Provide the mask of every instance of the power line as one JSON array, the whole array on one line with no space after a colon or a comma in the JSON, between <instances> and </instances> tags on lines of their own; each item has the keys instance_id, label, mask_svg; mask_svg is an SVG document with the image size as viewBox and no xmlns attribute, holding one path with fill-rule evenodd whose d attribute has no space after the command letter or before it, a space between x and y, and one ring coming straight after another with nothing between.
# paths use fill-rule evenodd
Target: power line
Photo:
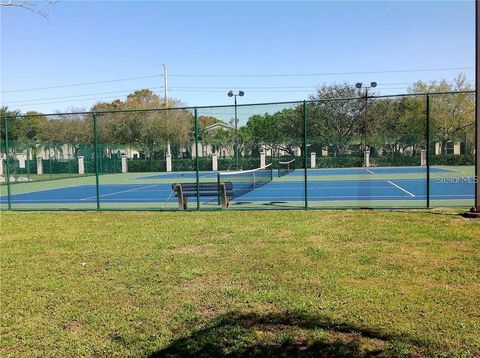
<instances>
[{"instance_id":1,"label":"power line","mask_svg":"<svg viewBox=\"0 0 480 358\"><path fill-rule=\"evenodd\" d=\"M35 101L42 101L56 99L64 99L71 98L84 97L97 95L112 94L118 94L127 93L129 94L134 92L139 89L131 89L127 90L121 90L117 91L101 92L93 93L78 95L65 96L57 97L41 98L25 100L9 101L7 102L10 104L15 103L19 103ZM159 87L151 87L148 89L163 89L162 85Z\"/></svg>"},{"instance_id":2,"label":"power line","mask_svg":"<svg viewBox=\"0 0 480 358\"><path fill-rule=\"evenodd\" d=\"M370 71L344 72L315 73L311 73L283 74L235 74L223 75L207 74L203 75L189 74L173 74L169 77L291 77L314 76L320 76L343 75L372 74L397 73L425 72L441 71L460 70L474 69L476 67L456 67L454 68L437 68L421 69L399 70Z\"/></svg>"},{"instance_id":3,"label":"power line","mask_svg":"<svg viewBox=\"0 0 480 358\"><path fill-rule=\"evenodd\" d=\"M20 92L33 91L49 89L50 89L73 87L91 85L118 82L134 80L150 78L158 77L162 77L162 75L150 75L148 76L143 76L126 78L109 80L100 81L92 82L87 82L71 84L52 86L45 87L41 87L26 89L19 89L15 90L1 91L0 93L9 93Z\"/></svg>"},{"instance_id":4,"label":"power line","mask_svg":"<svg viewBox=\"0 0 480 358\"><path fill-rule=\"evenodd\" d=\"M261 92L303 92L315 90L321 85L317 84L318 85L290 86L233 86L234 87L240 87L243 89L251 90L254 92L258 92L253 90L270 90ZM134 92L139 89L127 89L125 90L90 93L86 94L66 96L30 99L11 101L6 101L10 104L27 103L39 101L45 101L59 99L64 99L111 94L129 94ZM209 92L204 90L218 90L213 92L222 92L231 88L232 86L228 87L208 86L172 86L174 87L169 87L171 91L182 92L198 92L196 90L202 90L201 92ZM398 82L394 83L379 83L378 87L405 85L412 85L416 82ZM163 85L154 87L149 87L149 89L164 89ZM278 89L294 89L296 90L282 91L274 91ZM397 87L393 88L385 88L385 90L394 89L402 89L405 87ZM455 82L453 81L445 81L451 85ZM423 82L428 83L433 82L433 80L425 81ZM474 83L472 79L465 82Z\"/></svg>"},{"instance_id":5,"label":"power line","mask_svg":"<svg viewBox=\"0 0 480 358\"><path fill-rule=\"evenodd\" d=\"M450 68L437 68L417 69L395 70L373 71L341 72L313 73L280 74L169 74L170 77L210 77L214 78L227 77L241 77L245 78L264 77L300 77L323 76L346 75L377 74L396 73L428 72L439 71L466 70L473 69L476 67L454 67ZM1 91L0 93L11 93L33 91L60 88L94 85L101 84L134 80L161 77L164 75L156 74L154 75L150 75L107 80L91 82L87 82L70 84L51 86L33 88Z\"/></svg>"}]
</instances>

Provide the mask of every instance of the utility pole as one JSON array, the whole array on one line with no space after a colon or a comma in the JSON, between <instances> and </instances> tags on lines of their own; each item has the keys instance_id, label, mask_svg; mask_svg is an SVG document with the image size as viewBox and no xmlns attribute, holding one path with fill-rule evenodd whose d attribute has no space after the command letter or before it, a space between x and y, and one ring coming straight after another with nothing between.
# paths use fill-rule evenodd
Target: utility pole
<instances>
[{"instance_id":1,"label":"utility pole","mask_svg":"<svg viewBox=\"0 0 480 358\"><path fill-rule=\"evenodd\" d=\"M163 69L164 87L164 99L165 105L168 109L168 75L167 68L166 64L163 64Z\"/></svg>"},{"instance_id":2,"label":"utility pole","mask_svg":"<svg viewBox=\"0 0 480 358\"><path fill-rule=\"evenodd\" d=\"M377 87L377 82L371 82L369 86L364 86L361 82L357 82L355 86L360 92L362 88L365 89L365 101L363 131L363 137L364 164L365 168L370 166L370 145L368 145L368 111L367 113L368 107L368 89Z\"/></svg>"},{"instance_id":3,"label":"utility pole","mask_svg":"<svg viewBox=\"0 0 480 358\"><path fill-rule=\"evenodd\" d=\"M163 64L163 69L164 89L164 103L166 108L168 108L168 73L166 64ZM171 141L167 140L167 156L171 156L171 151L170 142Z\"/></svg>"}]
</instances>

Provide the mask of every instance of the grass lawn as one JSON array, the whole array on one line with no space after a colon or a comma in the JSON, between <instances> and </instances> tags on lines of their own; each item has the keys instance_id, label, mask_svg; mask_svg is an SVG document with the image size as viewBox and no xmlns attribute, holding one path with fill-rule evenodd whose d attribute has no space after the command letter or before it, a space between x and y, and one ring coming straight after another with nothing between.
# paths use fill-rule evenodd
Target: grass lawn
<instances>
[{"instance_id":1,"label":"grass lawn","mask_svg":"<svg viewBox=\"0 0 480 358\"><path fill-rule=\"evenodd\" d=\"M228 354L235 356L277 356L281 353L294 356L480 356L480 221L464 219L450 212L305 211L271 212L154 213L150 212L2 212L0 249L1 325L0 355L6 357L36 356L45 357L213 356Z\"/></svg>"}]
</instances>

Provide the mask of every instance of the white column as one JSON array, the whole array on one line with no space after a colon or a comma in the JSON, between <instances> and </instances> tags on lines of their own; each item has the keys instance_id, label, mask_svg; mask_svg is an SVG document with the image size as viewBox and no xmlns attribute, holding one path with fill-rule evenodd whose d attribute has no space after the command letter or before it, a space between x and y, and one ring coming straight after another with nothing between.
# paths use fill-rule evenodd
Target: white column
<instances>
[{"instance_id":1,"label":"white column","mask_svg":"<svg viewBox=\"0 0 480 358\"><path fill-rule=\"evenodd\" d=\"M166 154L166 170L167 172L171 172L172 170L172 158L171 154Z\"/></svg>"},{"instance_id":2,"label":"white column","mask_svg":"<svg viewBox=\"0 0 480 358\"><path fill-rule=\"evenodd\" d=\"M124 154L122 154L121 159L121 171L122 173L126 173L128 172L127 161L127 156Z\"/></svg>"},{"instance_id":3,"label":"white column","mask_svg":"<svg viewBox=\"0 0 480 358\"><path fill-rule=\"evenodd\" d=\"M427 150L423 149L421 151L421 166L426 166L427 164L426 151Z\"/></svg>"},{"instance_id":4,"label":"white column","mask_svg":"<svg viewBox=\"0 0 480 358\"><path fill-rule=\"evenodd\" d=\"M213 153L212 156L212 171L218 171L218 157L217 153Z\"/></svg>"},{"instance_id":5,"label":"white column","mask_svg":"<svg viewBox=\"0 0 480 358\"><path fill-rule=\"evenodd\" d=\"M316 154L315 152L311 152L310 155L310 167L312 168L316 168Z\"/></svg>"},{"instance_id":6,"label":"white column","mask_svg":"<svg viewBox=\"0 0 480 358\"><path fill-rule=\"evenodd\" d=\"M368 150L365 150L364 155L364 167L370 167L370 160L369 162L370 156L370 150L366 149Z\"/></svg>"},{"instance_id":7,"label":"white column","mask_svg":"<svg viewBox=\"0 0 480 358\"><path fill-rule=\"evenodd\" d=\"M19 168L23 168L22 169L26 168L26 156L22 154L20 155L18 155L17 158L19 162Z\"/></svg>"},{"instance_id":8,"label":"white column","mask_svg":"<svg viewBox=\"0 0 480 358\"><path fill-rule=\"evenodd\" d=\"M84 157L85 156L78 156L77 160L78 162L78 174L82 175L85 174Z\"/></svg>"},{"instance_id":9,"label":"white column","mask_svg":"<svg viewBox=\"0 0 480 358\"><path fill-rule=\"evenodd\" d=\"M43 173L43 163L42 158L38 158L36 159L37 161L37 173L38 175L42 175Z\"/></svg>"},{"instance_id":10,"label":"white column","mask_svg":"<svg viewBox=\"0 0 480 358\"><path fill-rule=\"evenodd\" d=\"M260 167L263 168L266 166L266 154L264 149L262 148L260 152Z\"/></svg>"},{"instance_id":11,"label":"white column","mask_svg":"<svg viewBox=\"0 0 480 358\"><path fill-rule=\"evenodd\" d=\"M328 146L326 146L322 148L322 156L328 156Z\"/></svg>"},{"instance_id":12,"label":"white column","mask_svg":"<svg viewBox=\"0 0 480 358\"><path fill-rule=\"evenodd\" d=\"M454 153L452 154L456 155L459 155L461 151L460 143L456 142L454 144Z\"/></svg>"},{"instance_id":13,"label":"white column","mask_svg":"<svg viewBox=\"0 0 480 358\"><path fill-rule=\"evenodd\" d=\"M0 175L4 175L4 162L3 158L0 158Z\"/></svg>"}]
</instances>

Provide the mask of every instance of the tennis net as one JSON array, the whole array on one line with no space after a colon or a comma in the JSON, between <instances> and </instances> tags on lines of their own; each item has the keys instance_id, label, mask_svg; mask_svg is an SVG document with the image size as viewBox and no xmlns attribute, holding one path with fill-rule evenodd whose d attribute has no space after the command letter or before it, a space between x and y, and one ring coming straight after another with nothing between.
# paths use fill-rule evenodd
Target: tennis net
<instances>
[{"instance_id":1,"label":"tennis net","mask_svg":"<svg viewBox=\"0 0 480 358\"><path fill-rule=\"evenodd\" d=\"M295 169L295 159L293 159L289 161L281 161L279 162L278 175L280 177L288 174L294 171Z\"/></svg>"},{"instance_id":2,"label":"tennis net","mask_svg":"<svg viewBox=\"0 0 480 358\"><path fill-rule=\"evenodd\" d=\"M272 164L269 164L264 167L259 168L251 170L240 171L234 172L230 172L218 173L218 180L219 188L221 183L225 183L229 182L232 183L232 190L228 194L229 197L233 199L249 192L267 183L272 181Z\"/></svg>"}]
</instances>

